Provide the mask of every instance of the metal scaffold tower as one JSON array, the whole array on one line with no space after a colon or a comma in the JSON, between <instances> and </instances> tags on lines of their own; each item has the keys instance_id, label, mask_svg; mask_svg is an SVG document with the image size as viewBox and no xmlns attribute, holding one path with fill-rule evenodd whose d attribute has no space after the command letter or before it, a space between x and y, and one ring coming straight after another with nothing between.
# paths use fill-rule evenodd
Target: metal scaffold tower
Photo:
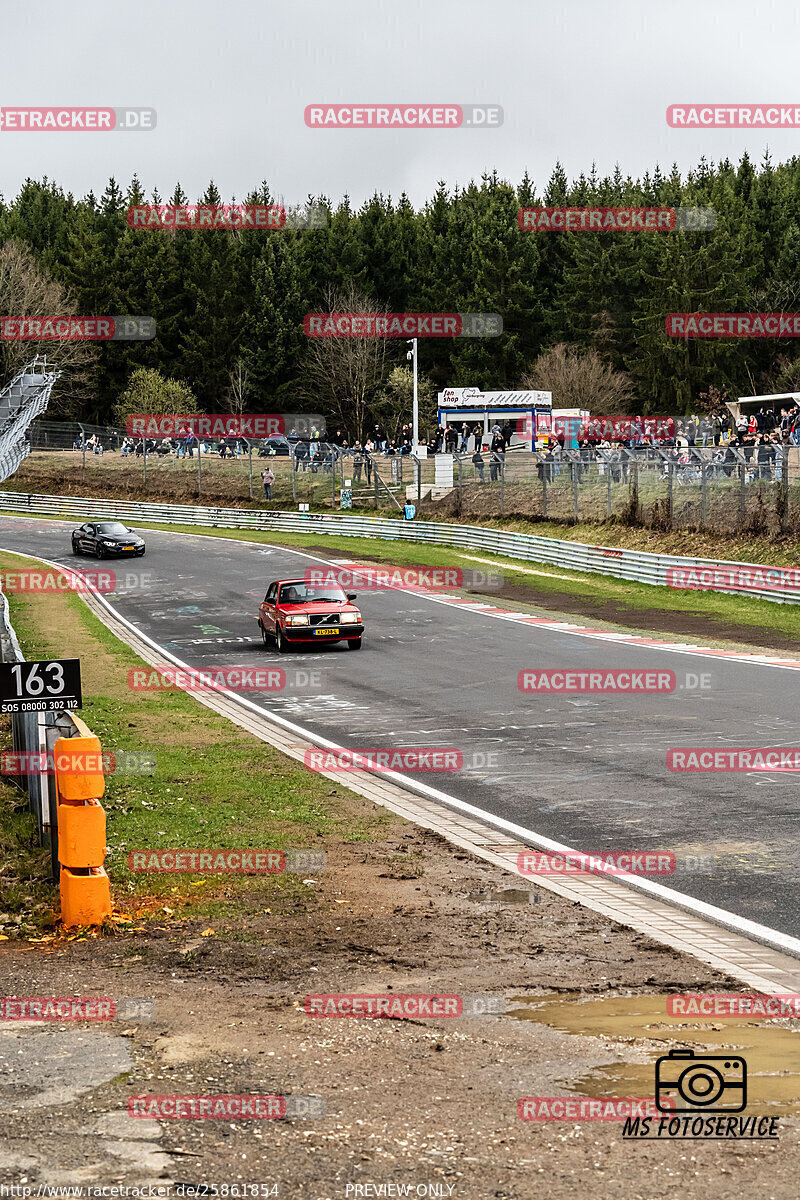
<instances>
[{"instance_id":1,"label":"metal scaffold tower","mask_svg":"<svg viewBox=\"0 0 800 1200\"><path fill-rule=\"evenodd\" d=\"M10 477L30 451L30 446L26 436L31 423L46 410L52 389L60 374L56 368L48 365L45 357L36 357L22 369L0 393L0 482Z\"/></svg>"}]
</instances>

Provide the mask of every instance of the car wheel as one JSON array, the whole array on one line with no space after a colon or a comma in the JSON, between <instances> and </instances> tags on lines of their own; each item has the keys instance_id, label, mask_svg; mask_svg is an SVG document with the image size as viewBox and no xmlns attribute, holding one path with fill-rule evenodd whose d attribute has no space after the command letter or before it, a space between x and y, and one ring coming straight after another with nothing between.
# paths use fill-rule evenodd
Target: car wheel
<instances>
[{"instance_id":1,"label":"car wheel","mask_svg":"<svg viewBox=\"0 0 800 1200\"><path fill-rule=\"evenodd\" d=\"M261 634L263 646L267 646L269 642L269 635L267 631L261 621L259 621L259 626Z\"/></svg>"},{"instance_id":2,"label":"car wheel","mask_svg":"<svg viewBox=\"0 0 800 1200\"><path fill-rule=\"evenodd\" d=\"M289 652L289 645L279 624L276 624L275 641L276 639L276 647L279 653L284 654Z\"/></svg>"},{"instance_id":3,"label":"car wheel","mask_svg":"<svg viewBox=\"0 0 800 1200\"><path fill-rule=\"evenodd\" d=\"M80 549L77 542L73 538L72 543L72 553L76 556L80 554Z\"/></svg>"},{"instance_id":4,"label":"car wheel","mask_svg":"<svg viewBox=\"0 0 800 1200\"><path fill-rule=\"evenodd\" d=\"M102 560L106 558L106 551L104 547L100 544L98 544L97 549L97 557Z\"/></svg>"},{"instance_id":5,"label":"car wheel","mask_svg":"<svg viewBox=\"0 0 800 1200\"><path fill-rule=\"evenodd\" d=\"M360 650L362 646L362 637L355 639L351 639L347 641L347 645L349 650Z\"/></svg>"}]
</instances>

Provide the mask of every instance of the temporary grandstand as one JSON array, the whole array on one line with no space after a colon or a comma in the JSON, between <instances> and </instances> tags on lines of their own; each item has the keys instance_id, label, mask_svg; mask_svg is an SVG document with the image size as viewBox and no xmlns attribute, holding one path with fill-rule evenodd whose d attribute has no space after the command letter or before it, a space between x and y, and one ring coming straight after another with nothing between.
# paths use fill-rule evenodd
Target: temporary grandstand
<instances>
[{"instance_id":1,"label":"temporary grandstand","mask_svg":"<svg viewBox=\"0 0 800 1200\"><path fill-rule=\"evenodd\" d=\"M30 444L27 434L32 422L46 410L52 389L60 374L58 370L48 365L45 357L36 357L22 369L0 393L0 481L7 479L16 471L22 461L30 452Z\"/></svg>"}]
</instances>

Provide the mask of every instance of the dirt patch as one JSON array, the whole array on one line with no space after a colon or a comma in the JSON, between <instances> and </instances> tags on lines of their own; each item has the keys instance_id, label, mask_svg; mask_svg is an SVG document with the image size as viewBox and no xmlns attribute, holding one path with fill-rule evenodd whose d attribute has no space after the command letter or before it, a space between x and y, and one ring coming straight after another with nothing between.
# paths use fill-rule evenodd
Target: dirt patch
<instances>
[{"instance_id":1,"label":"dirt patch","mask_svg":"<svg viewBox=\"0 0 800 1200\"><path fill-rule=\"evenodd\" d=\"M791 1197L800 1161L793 1116L782 1119L780 1142L749 1147L745 1157L734 1142L692 1143L697 1165L675 1172L676 1146L651 1141L629 1146L618 1123L520 1122L516 1102L522 1096L613 1095L620 1064L648 1064L681 1034L666 1028L598 1031L589 1018L591 996L642 995L657 1014L665 992L736 988L725 976L541 889L514 881L514 903L503 902L511 878L498 868L475 860L431 833L402 825L380 842L329 846L329 868L314 878L315 906L304 912L275 914L253 907L209 930L196 920L140 922L139 930L43 947L18 942L0 947L0 988L19 994L101 995L145 997L157 1003L154 1020L133 1022L125 1029L135 1064L130 1072L69 1103L17 1114L7 1164L25 1147L29 1182L133 1182L143 1175L137 1160L121 1165L113 1147L104 1160L86 1134L102 1113L124 1115L129 1095L285 1093L323 1096L328 1113L315 1121L163 1121L151 1136L150 1156L166 1150L170 1166L148 1168L144 1178L194 1183L277 1182L282 1194L312 1198L345 1197L347 1183L438 1184L458 1200L542 1196L542 1177L553 1200L597 1192L600 1171L603 1197L652 1196L652 1171L664 1176L658 1195L683 1198L689 1177L715 1178L714 1197L733 1200L757 1186L763 1194ZM547 1000L549 1013L565 1007L564 1020L534 1021L512 1017L370 1021L309 1018L302 1009L305 995L330 992L498 995L524 1008ZM576 1000L585 1002L587 1023L575 1022Z\"/></svg>"}]
</instances>

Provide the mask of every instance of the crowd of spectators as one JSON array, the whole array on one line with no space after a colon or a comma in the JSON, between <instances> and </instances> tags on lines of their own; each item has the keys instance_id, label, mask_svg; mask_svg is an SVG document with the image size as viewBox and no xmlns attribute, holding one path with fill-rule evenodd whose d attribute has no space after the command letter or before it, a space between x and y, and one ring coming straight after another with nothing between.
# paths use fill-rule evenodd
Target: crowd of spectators
<instances>
[{"instance_id":1,"label":"crowd of spectators","mask_svg":"<svg viewBox=\"0 0 800 1200\"><path fill-rule=\"evenodd\" d=\"M781 480L783 466L783 447L800 446L800 407L795 406L773 410L765 406L752 413L742 414L735 420L728 411L711 415L689 415L659 428L660 436L650 435L637 428L637 421L631 423L631 436L623 440L609 440L592 433L591 426L578 439L577 455L565 455L565 433L543 439L538 474L552 480L560 473L564 457L578 458L580 476L589 472L595 463L601 473L609 472L613 481L626 480L632 460L658 461L665 475L677 467L676 478L685 484L702 479L705 462L706 478L729 477L744 463L747 480L760 479Z\"/></svg>"},{"instance_id":2,"label":"crowd of spectators","mask_svg":"<svg viewBox=\"0 0 800 1200\"><path fill-rule=\"evenodd\" d=\"M707 477L731 477L744 461L748 479L781 479L784 446L800 446L800 405L774 409L763 407L734 419L727 409L710 415L691 415L657 426L658 435L645 433L641 419L633 420L626 440L604 438L589 424L579 430L576 450L567 451L564 430L537 439L537 474L548 481L560 476L565 463L575 464L581 478L595 469L617 481L627 479L632 460L657 460L665 474L677 466L676 477L683 483L701 479L704 460ZM371 483L375 459L412 454L412 426L405 423L395 436L376 423L366 440L353 440L339 427L329 443L322 441L316 428L298 435L293 428L286 437L273 437L252 443L252 451L260 458L291 455L294 471L331 474L338 457L351 460L353 481ZM471 456L475 479L484 484L488 465L490 482L501 478L514 429L510 422L494 422L487 431L482 423L457 421L438 426L425 442L429 454L447 452ZM247 456L251 447L243 437L198 438L191 429L182 428L174 438L148 439L125 437L119 445L121 457L149 455L180 458L214 454L223 460ZM114 448L97 435L77 434L72 448L98 456Z\"/></svg>"}]
</instances>

